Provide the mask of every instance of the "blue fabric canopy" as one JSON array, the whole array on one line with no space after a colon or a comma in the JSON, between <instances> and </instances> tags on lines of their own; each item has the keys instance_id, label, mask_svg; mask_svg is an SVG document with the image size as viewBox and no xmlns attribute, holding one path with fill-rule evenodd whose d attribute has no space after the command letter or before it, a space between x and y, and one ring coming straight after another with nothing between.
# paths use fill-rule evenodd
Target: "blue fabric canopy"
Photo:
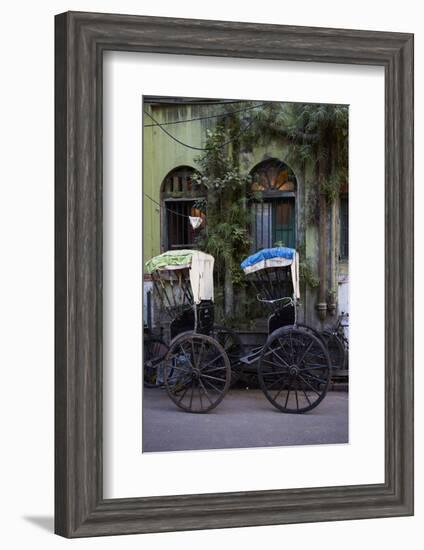
<instances>
[{"instance_id":1,"label":"blue fabric canopy","mask_svg":"<svg viewBox=\"0 0 424 550\"><path fill-rule=\"evenodd\" d=\"M263 249L248 257L240 264L242 269L256 264L261 261L276 258L283 258L289 260L294 260L296 252L295 249L284 247L275 247L273 248L269 248Z\"/></svg>"}]
</instances>

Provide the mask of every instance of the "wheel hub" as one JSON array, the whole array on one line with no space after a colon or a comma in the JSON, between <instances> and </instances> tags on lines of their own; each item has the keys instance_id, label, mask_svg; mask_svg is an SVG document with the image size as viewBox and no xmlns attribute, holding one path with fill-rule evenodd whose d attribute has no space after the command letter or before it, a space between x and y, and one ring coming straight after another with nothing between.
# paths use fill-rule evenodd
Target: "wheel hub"
<instances>
[{"instance_id":1,"label":"wheel hub","mask_svg":"<svg viewBox=\"0 0 424 550\"><path fill-rule=\"evenodd\" d=\"M297 365L293 365L289 367L289 372L290 376L294 377L298 375L299 371L299 369Z\"/></svg>"}]
</instances>

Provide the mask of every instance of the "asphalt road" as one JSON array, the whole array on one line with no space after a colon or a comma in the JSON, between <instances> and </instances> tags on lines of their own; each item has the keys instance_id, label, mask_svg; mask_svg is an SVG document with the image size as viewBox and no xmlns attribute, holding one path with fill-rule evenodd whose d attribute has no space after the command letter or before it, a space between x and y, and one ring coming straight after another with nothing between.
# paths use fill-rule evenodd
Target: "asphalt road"
<instances>
[{"instance_id":1,"label":"asphalt road","mask_svg":"<svg viewBox=\"0 0 424 550\"><path fill-rule=\"evenodd\" d=\"M281 413L268 402L261 390L254 389L250 390L242 389L230 390L218 407L206 414L191 414L177 408L167 395L165 389L144 389L143 412L143 452L238 448L273 446L348 443L348 392L330 391L318 407L307 413L298 415Z\"/></svg>"}]
</instances>

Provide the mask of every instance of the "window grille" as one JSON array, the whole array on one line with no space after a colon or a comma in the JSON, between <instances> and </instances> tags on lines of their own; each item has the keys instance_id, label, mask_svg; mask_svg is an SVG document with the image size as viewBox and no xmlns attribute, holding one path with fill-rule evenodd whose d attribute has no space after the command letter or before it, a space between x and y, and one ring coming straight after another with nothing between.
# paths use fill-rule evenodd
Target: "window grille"
<instances>
[{"instance_id":1,"label":"window grille","mask_svg":"<svg viewBox=\"0 0 424 550\"><path fill-rule=\"evenodd\" d=\"M296 179L291 169L282 160L271 158L262 162L252 170L251 199L250 203L252 214L251 226L252 252L265 248L273 247L278 244L292 248L296 248L296 226L295 203Z\"/></svg>"},{"instance_id":2,"label":"window grille","mask_svg":"<svg viewBox=\"0 0 424 550\"><path fill-rule=\"evenodd\" d=\"M251 203L252 215L251 231L252 243L252 250L255 251L265 248L271 248L277 244L292 248L296 248L295 229L295 200L291 197L285 198L277 198L265 201Z\"/></svg>"},{"instance_id":3,"label":"window grille","mask_svg":"<svg viewBox=\"0 0 424 550\"><path fill-rule=\"evenodd\" d=\"M162 239L162 246L163 250L190 248L195 246L196 237L201 232L205 222L205 215L198 209L199 203L203 202L206 196L206 189L202 184L198 184L193 176L197 173L192 167L186 166L181 166L172 170L163 180L161 189L162 209L163 214L161 231ZM203 224L198 229L194 230L190 223L189 216L200 217L203 219Z\"/></svg>"},{"instance_id":4,"label":"window grille","mask_svg":"<svg viewBox=\"0 0 424 550\"><path fill-rule=\"evenodd\" d=\"M190 248L194 247L196 232L192 227L190 222L188 216L199 216L200 212L196 209L194 200L167 200L165 203L166 223L167 243L167 249L177 249Z\"/></svg>"}]
</instances>

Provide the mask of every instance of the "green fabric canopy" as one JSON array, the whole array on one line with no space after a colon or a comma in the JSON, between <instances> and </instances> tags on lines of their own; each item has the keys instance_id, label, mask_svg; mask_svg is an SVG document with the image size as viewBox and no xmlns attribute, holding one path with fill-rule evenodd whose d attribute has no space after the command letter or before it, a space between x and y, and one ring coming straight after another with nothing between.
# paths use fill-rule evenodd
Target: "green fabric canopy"
<instances>
[{"instance_id":1,"label":"green fabric canopy","mask_svg":"<svg viewBox=\"0 0 424 550\"><path fill-rule=\"evenodd\" d=\"M166 268L166 267L171 266L178 268L178 266L190 265L192 260L193 250L184 250L174 250L165 252L157 256L152 258L146 262L145 266L148 273L152 273L154 271Z\"/></svg>"}]
</instances>

